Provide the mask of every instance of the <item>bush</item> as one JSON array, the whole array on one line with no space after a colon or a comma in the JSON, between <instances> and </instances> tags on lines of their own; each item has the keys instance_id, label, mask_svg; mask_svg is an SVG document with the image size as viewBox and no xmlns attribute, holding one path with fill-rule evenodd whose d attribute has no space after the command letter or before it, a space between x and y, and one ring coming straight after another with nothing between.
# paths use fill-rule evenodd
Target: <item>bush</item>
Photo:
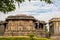
<instances>
[{"instance_id":1,"label":"bush","mask_svg":"<svg viewBox=\"0 0 60 40\"><path fill-rule=\"evenodd\" d=\"M30 40L34 40L33 36L34 38L34 34L30 34L30 36L29 34Z\"/></svg>"},{"instance_id":2,"label":"bush","mask_svg":"<svg viewBox=\"0 0 60 40\"><path fill-rule=\"evenodd\" d=\"M34 34L30 34L29 37L32 38L34 37Z\"/></svg>"}]
</instances>

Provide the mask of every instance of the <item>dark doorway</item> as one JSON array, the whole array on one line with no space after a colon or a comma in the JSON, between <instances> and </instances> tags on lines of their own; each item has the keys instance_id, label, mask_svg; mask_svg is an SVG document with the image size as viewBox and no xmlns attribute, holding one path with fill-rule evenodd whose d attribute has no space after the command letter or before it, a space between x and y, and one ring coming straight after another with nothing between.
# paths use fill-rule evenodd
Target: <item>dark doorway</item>
<instances>
[{"instance_id":1,"label":"dark doorway","mask_svg":"<svg viewBox=\"0 0 60 40\"><path fill-rule=\"evenodd\" d=\"M38 25L39 24L35 23L35 27L37 30L38 26Z\"/></svg>"},{"instance_id":2,"label":"dark doorway","mask_svg":"<svg viewBox=\"0 0 60 40\"><path fill-rule=\"evenodd\" d=\"M40 23L39 26L40 29L43 29L43 24Z\"/></svg>"}]
</instances>

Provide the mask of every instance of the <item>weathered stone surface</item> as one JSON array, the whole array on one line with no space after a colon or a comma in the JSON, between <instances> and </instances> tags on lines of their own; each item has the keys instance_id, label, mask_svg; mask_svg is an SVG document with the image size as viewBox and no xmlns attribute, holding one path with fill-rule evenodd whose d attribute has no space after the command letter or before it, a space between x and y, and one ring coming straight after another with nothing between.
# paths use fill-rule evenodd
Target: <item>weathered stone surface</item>
<instances>
[{"instance_id":1,"label":"weathered stone surface","mask_svg":"<svg viewBox=\"0 0 60 40\"><path fill-rule=\"evenodd\" d=\"M17 15L15 16L9 16L6 18L6 22L5 26L7 26L3 29L5 29L4 36L26 36L30 34L33 34L37 37L45 37L45 27L46 23L44 21L40 21L36 20L33 16L21 15Z\"/></svg>"},{"instance_id":2,"label":"weathered stone surface","mask_svg":"<svg viewBox=\"0 0 60 40\"><path fill-rule=\"evenodd\" d=\"M50 27L50 31L51 35L60 35L60 18L54 18L50 20L49 23Z\"/></svg>"},{"instance_id":3,"label":"weathered stone surface","mask_svg":"<svg viewBox=\"0 0 60 40\"><path fill-rule=\"evenodd\" d=\"M0 36L3 36L4 34L4 29L5 31L4 27L5 29L5 24L7 24L3 21L0 21Z\"/></svg>"}]
</instances>

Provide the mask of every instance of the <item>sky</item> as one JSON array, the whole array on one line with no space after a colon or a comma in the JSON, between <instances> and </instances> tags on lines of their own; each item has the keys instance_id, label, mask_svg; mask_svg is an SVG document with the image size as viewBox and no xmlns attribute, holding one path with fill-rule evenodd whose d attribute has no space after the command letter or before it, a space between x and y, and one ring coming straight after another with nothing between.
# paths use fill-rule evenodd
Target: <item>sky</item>
<instances>
[{"instance_id":1,"label":"sky","mask_svg":"<svg viewBox=\"0 0 60 40\"><path fill-rule=\"evenodd\" d=\"M21 4L20 3L20 7L19 9L16 2L16 10L8 13L9 14L5 14L1 12L0 13L0 20L4 20L8 17L6 16L15 15L24 14L34 16L37 20L41 20L42 22L42 20L48 22L50 19L55 18L60 18L60 0L50 0L53 2L50 4L48 4L43 1L42 2L38 0L32 0L31 2L27 2L29 1L27 0L26 1Z\"/></svg>"}]
</instances>

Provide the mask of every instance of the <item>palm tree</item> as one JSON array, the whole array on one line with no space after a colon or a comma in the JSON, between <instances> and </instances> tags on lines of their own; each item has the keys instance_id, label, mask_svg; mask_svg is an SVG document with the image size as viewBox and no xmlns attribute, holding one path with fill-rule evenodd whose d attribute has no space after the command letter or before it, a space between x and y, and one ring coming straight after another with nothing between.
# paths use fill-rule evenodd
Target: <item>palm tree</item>
<instances>
[{"instance_id":1,"label":"palm tree","mask_svg":"<svg viewBox=\"0 0 60 40\"><path fill-rule=\"evenodd\" d=\"M14 3L17 2L19 7L21 3L26 1L24 0L0 0L0 12L4 12L3 13L14 11L16 8L16 7ZM50 4L51 2L51 0L41 0L39 1L44 1ZM28 1L30 2L31 0Z\"/></svg>"}]
</instances>

